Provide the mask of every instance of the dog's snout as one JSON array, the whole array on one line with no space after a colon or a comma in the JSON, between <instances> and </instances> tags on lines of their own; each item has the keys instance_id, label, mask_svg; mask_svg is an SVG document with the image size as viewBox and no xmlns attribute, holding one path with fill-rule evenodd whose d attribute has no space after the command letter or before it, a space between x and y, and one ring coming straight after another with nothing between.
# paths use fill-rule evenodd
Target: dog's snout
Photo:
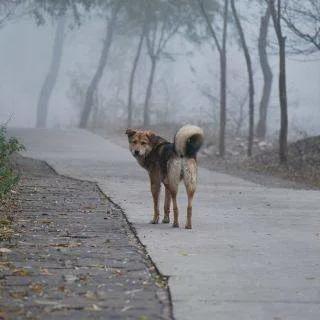
<instances>
[{"instance_id":1,"label":"dog's snout","mask_svg":"<svg viewBox=\"0 0 320 320\"><path fill-rule=\"evenodd\" d=\"M134 153L135 156L138 156L139 155L139 151L137 150L135 150Z\"/></svg>"}]
</instances>

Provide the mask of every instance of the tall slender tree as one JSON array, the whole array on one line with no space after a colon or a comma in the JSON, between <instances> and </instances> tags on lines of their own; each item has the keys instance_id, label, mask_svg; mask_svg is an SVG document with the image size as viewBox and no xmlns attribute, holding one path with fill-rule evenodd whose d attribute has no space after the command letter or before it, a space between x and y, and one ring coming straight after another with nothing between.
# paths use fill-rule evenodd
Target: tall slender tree
<instances>
[{"instance_id":1,"label":"tall slender tree","mask_svg":"<svg viewBox=\"0 0 320 320\"><path fill-rule=\"evenodd\" d=\"M288 150L287 146L288 124L288 115L287 98L286 75L286 37L283 35L281 22L282 18L282 11L281 0L267 0L273 22L274 28L277 38L279 49L279 89L280 111L280 122L279 145L279 159L281 164L287 164Z\"/></svg>"},{"instance_id":2,"label":"tall slender tree","mask_svg":"<svg viewBox=\"0 0 320 320\"><path fill-rule=\"evenodd\" d=\"M63 13L58 19L55 36L53 47L51 62L48 73L42 86L39 96L37 106L37 112L36 127L46 127L47 123L48 110L50 98L57 81L59 71L61 63L65 34L66 14Z\"/></svg>"},{"instance_id":3,"label":"tall slender tree","mask_svg":"<svg viewBox=\"0 0 320 320\"><path fill-rule=\"evenodd\" d=\"M127 120L127 127L131 127L132 126L133 106L133 94L134 82L137 68L138 64L140 58L144 40L145 39L146 29L147 24L145 18L145 21L142 26L135 56L133 62L129 80L128 98L127 109L128 113Z\"/></svg>"},{"instance_id":4,"label":"tall slender tree","mask_svg":"<svg viewBox=\"0 0 320 320\"><path fill-rule=\"evenodd\" d=\"M202 14L206 22L207 26L214 41L216 47L218 51L220 59L220 121L219 144L219 153L222 158L225 154L225 141L226 123L227 119L226 115L227 109L227 97L226 93L227 87L227 48L226 44L227 42L228 20L229 4L229 0L224 0L223 11L223 18L222 33L221 40L219 40L216 30L213 26L204 4L203 0L198 0L199 7Z\"/></svg>"},{"instance_id":5,"label":"tall slender tree","mask_svg":"<svg viewBox=\"0 0 320 320\"><path fill-rule=\"evenodd\" d=\"M189 18L189 12L184 10L184 4L177 1L169 2L157 1L153 1L147 3L146 10L146 16L148 17L148 21L146 35L146 44L148 56L149 56L151 65L145 97L143 115L143 125L147 128L150 124L150 104L155 76L158 63L162 57L171 58L170 54L165 51L168 43Z\"/></svg>"},{"instance_id":6,"label":"tall slender tree","mask_svg":"<svg viewBox=\"0 0 320 320\"><path fill-rule=\"evenodd\" d=\"M38 26L46 23L46 19L49 17L57 22L56 31L53 46L51 61L49 69L40 91L37 104L36 125L38 127L46 127L50 98L54 89L58 76L62 58L65 34L65 29L67 17L70 25L75 25L79 26L82 22L80 13L83 9L88 10L101 4L97 0L93 1L81 0L73 0L69 1L61 0L32 0L28 1L22 0L11 0L15 3L21 2L23 9L21 15L27 14L32 16Z\"/></svg>"},{"instance_id":7,"label":"tall slender tree","mask_svg":"<svg viewBox=\"0 0 320 320\"><path fill-rule=\"evenodd\" d=\"M103 42L103 46L101 54L96 71L86 91L85 100L82 112L79 126L82 128L86 128L87 127L91 112L93 108L94 102L94 96L97 90L99 84L104 73L105 66L106 66L113 38L119 11L122 5L122 1L116 1L111 4L110 12L110 16L107 20L106 27L106 31L105 38Z\"/></svg>"},{"instance_id":8,"label":"tall slender tree","mask_svg":"<svg viewBox=\"0 0 320 320\"><path fill-rule=\"evenodd\" d=\"M267 120L268 108L271 94L273 75L269 62L267 50L267 42L268 30L270 18L270 11L268 6L266 10L264 15L261 17L258 44L258 48L260 64L262 70L263 76L263 89L259 107L259 119L257 125L256 132L257 138L265 139L267 130Z\"/></svg>"},{"instance_id":9,"label":"tall slender tree","mask_svg":"<svg viewBox=\"0 0 320 320\"><path fill-rule=\"evenodd\" d=\"M249 128L248 141L247 156L252 156L252 150L254 134L254 84L253 77L252 64L250 55L246 40L239 16L235 5L235 1L231 0L231 7L234 19L235 19L235 24L239 34L241 44L244 54L247 67L248 78L249 96Z\"/></svg>"}]
</instances>

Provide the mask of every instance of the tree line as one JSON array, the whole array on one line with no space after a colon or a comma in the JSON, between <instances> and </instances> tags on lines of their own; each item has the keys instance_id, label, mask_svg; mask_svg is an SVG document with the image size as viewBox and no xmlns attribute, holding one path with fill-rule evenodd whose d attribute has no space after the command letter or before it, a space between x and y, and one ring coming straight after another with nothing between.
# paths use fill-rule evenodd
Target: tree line
<instances>
[{"instance_id":1,"label":"tree line","mask_svg":"<svg viewBox=\"0 0 320 320\"><path fill-rule=\"evenodd\" d=\"M306 55L320 50L320 4L318 0L280 0L248 1L247 5L257 5L262 16L253 23L259 24L259 36L255 48L249 45L246 29L248 23L247 18L239 13L240 1L234 0L87 0L2 0L0 4L0 28L12 20L23 15L30 15L38 25L44 24L49 17L56 22L56 31L52 48L51 63L40 91L37 106L36 127L43 127L47 126L48 109L51 95L58 78L63 52L66 31L66 16L74 27L80 26L83 22L85 14L89 11L99 13L105 21L102 50L97 60L97 67L90 80L86 90L79 123L79 127L86 128L90 120L100 82L106 70L111 48L117 45L117 35L121 34L135 41L134 52L128 77L127 110L127 125L131 127L135 103L134 98L137 68L141 59L142 50L145 50L150 62L143 106L143 127L150 127L150 112L153 88L158 65L161 60L172 58L167 50L169 43L177 36L192 44L210 43L219 56L220 81L219 100L219 153L222 158L225 154L225 140L228 111L228 48L232 37L238 39L247 69L248 115L248 130L247 155L251 157L254 137L265 139L267 132L268 110L274 77L269 61L268 50L271 40L276 43L275 53L278 57L280 67L277 71L280 118L279 139L279 161L284 165L287 161L288 111L286 61L288 51ZM259 99L258 118L255 122L255 83L252 58L254 48L258 54L263 80L262 93Z\"/></svg>"}]
</instances>

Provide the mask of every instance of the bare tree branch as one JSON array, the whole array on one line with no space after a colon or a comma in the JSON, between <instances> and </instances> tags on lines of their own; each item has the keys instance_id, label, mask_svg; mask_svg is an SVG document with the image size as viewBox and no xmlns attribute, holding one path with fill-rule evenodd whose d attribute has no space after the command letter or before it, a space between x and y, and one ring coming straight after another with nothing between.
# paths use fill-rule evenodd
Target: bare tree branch
<instances>
[{"instance_id":1,"label":"bare tree branch","mask_svg":"<svg viewBox=\"0 0 320 320\"><path fill-rule=\"evenodd\" d=\"M212 26L211 22L208 15L206 11L202 0L196 0L198 1L201 12L207 23L208 28L213 38L218 51L219 51L220 54L222 51L222 49L215 31Z\"/></svg>"}]
</instances>

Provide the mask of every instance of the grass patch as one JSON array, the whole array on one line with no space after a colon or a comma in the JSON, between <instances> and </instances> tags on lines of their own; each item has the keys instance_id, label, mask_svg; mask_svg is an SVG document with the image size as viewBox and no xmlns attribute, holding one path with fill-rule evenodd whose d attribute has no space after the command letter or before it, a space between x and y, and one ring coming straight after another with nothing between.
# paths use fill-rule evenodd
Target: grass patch
<instances>
[{"instance_id":1,"label":"grass patch","mask_svg":"<svg viewBox=\"0 0 320 320\"><path fill-rule=\"evenodd\" d=\"M0 222L0 241L9 241L13 235L14 233L14 231L12 227L12 221L8 219L1 219Z\"/></svg>"},{"instance_id":2,"label":"grass patch","mask_svg":"<svg viewBox=\"0 0 320 320\"><path fill-rule=\"evenodd\" d=\"M13 204L9 196L8 196L10 192L19 181L19 175L13 171L11 164L10 158L13 153L24 149L23 145L14 137L8 138L6 134L6 129L3 125L0 129L0 241L9 241L13 235L14 231L12 227L13 218L10 214Z\"/></svg>"},{"instance_id":3,"label":"grass patch","mask_svg":"<svg viewBox=\"0 0 320 320\"><path fill-rule=\"evenodd\" d=\"M0 129L0 200L3 200L9 191L10 192L19 179L19 177L12 169L10 163L10 156L15 152L23 150L24 146L14 137L8 138L6 134L6 128L2 126Z\"/></svg>"}]
</instances>

